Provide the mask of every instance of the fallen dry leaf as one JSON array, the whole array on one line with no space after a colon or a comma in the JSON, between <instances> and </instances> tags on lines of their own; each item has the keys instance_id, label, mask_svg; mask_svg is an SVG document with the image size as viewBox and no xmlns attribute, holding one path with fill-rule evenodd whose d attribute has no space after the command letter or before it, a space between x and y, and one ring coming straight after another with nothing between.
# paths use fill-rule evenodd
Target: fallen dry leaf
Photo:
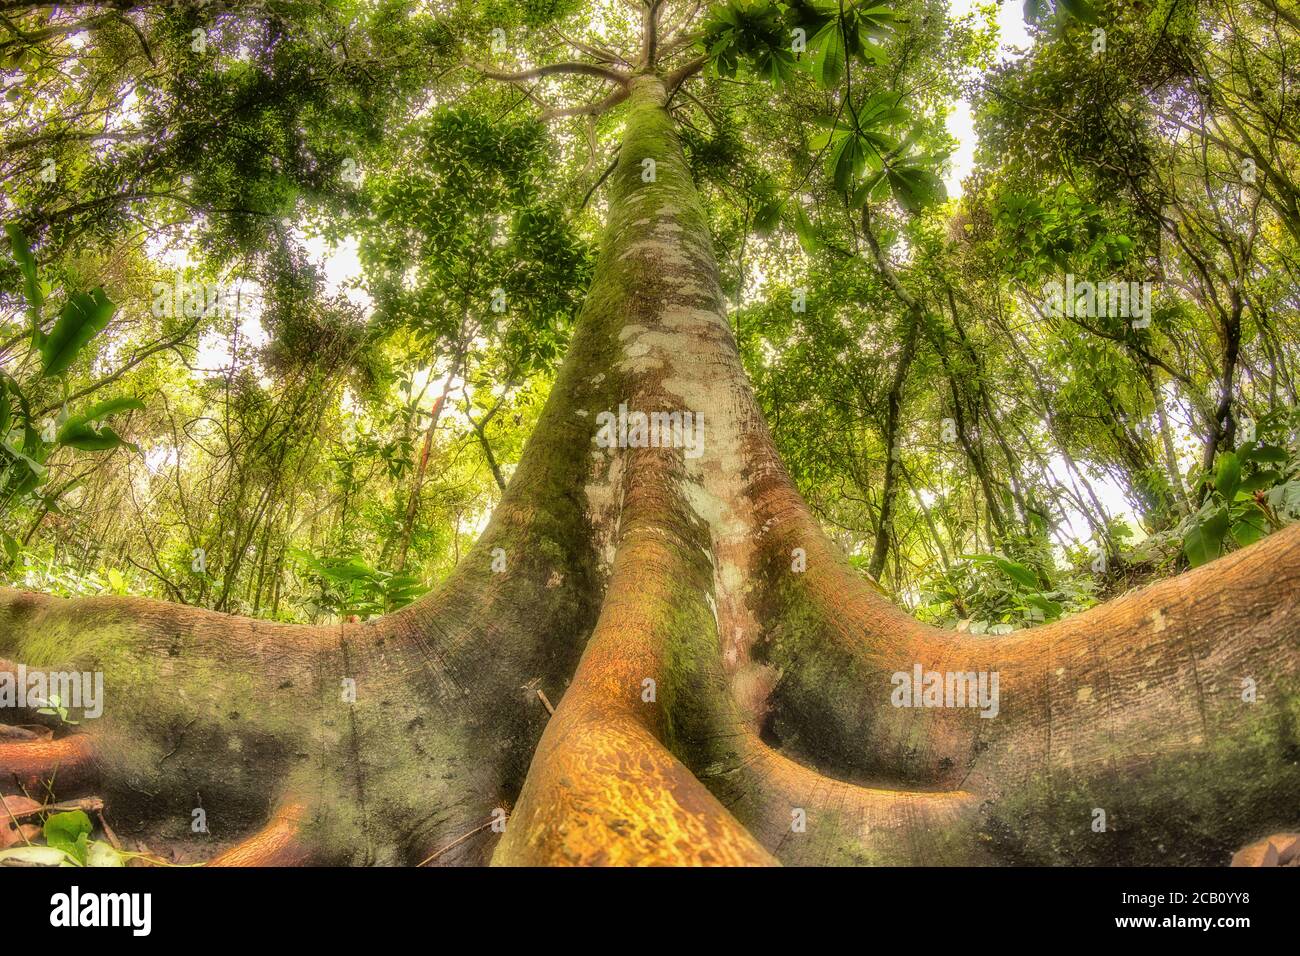
<instances>
[{"instance_id":1,"label":"fallen dry leaf","mask_svg":"<svg viewBox=\"0 0 1300 956\"><path fill-rule=\"evenodd\" d=\"M15 818L39 809L41 804L26 797L13 795L15 796L0 796L0 836L0 849L6 849L12 846L21 845L40 836L42 828L33 824L21 824L15 828Z\"/></svg>"}]
</instances>

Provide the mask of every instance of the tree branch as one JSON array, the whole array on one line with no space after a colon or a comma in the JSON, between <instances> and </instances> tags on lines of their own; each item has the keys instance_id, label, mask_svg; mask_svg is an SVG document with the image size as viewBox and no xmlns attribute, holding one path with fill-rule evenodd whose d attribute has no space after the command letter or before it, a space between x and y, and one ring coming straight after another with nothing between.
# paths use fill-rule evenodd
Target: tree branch
<instances>
[{"instance_id":1,"label":"tree branch","mask_svg":"<svg viewBox=\"0 0 1300 956\"><path fill-rule=\"evenodd\" d=\"M643 44L641 60L641 65L644 69L653 70L656 64L658 52L658 28L659 14L663 0L646 0L644 11L643 28Z\"/></svg>"},{"instance_id":2,"label":"tree branch","mask_svg":"<svg viewBox=\"0 0 1300 956\"><path fill-rule=\"evenodd\" d=\"M488 78L510 82L522 82L551 75L563 74L593 76L625 87L630 80L629 75L614 68L596 64L573 61L564 61L518 72L502 71L484 65L472 64L473 68Z\"/></svg>"},{"instance_id":3,"label":"tree branch","mask_svg":"<svg viewBox=\"0 0 1300 956\"><path fill-rule=\"evenodd\" d=\"M587 115L599 115L628 97L629 91L628 87L623 87L602 100L582 105L548 110L542 114L542 120L548 120L572 116Z\"/></svg>"},{"instance_id":4,"label":"tree branch","mask_svg":"<svg viewBox=\"0 0 1300 956\"><path fill-rule=\"evenodd\" d=\"M669 96L687 79L699 71L706 65L708 58L703 55L689 61L667 75L664 80L665 89Z\"/></svg>"}]
</instances>

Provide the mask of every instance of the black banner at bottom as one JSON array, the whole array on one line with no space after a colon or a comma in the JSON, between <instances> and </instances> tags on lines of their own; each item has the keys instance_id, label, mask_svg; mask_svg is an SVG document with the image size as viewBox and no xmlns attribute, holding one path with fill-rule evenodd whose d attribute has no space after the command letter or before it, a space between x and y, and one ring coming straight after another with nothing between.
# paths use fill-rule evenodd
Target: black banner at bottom
<instances>
[{"instance_id":1,"label":"black banner at bottom","mask_svg":"<svg viewBox=\"0 0 1300 956\"><path fill-rule=\"evenodd\" d=\"M97 937L119 944L200 942L205 949L280 941L300 943L317 938L336 944L397 942L398 936L430 930L492 933L496 940L569 941L631 939L663 932L668 921L687 933L690 926L725 931L731 944L751 939L774 945L773 920L798 938L818 939L850 930L868 941L919 939L940 929L1000 932L1025 921L1054 928L1063 940L1134 937L1148 940L1202 938L1229 945L1251 933L1294 933L1298 874L1272 869L975 869L599 870L449 869L388 870L44 869L0 868L0 898L10 942L49 935L83 943Z\"/></svg>"}]
</instances>

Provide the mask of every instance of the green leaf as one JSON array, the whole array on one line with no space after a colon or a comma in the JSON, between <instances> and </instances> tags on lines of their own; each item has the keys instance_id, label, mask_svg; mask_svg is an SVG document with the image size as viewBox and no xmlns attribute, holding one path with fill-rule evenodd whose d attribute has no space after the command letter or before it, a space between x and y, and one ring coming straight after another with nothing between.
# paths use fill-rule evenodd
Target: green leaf
<instances>
[{"instance_id":1,"label":"green leaf","mask_svg":"<svg viewBox=\"0 0 1300 956\"><path fill-rule=\"evenodd\" d=\"M1040 611L1044 620L1049 621L1059 618L1063 609L1061 604L1050 599L1044 594L1038 593L1029 595L1025 599L1026 604Z\"/></svg>"},{"instance_id":2,"label":"green leaf","mask_svg":"<svg viewBox=\"0 0 1300 956\"><path fill-rule=\"evenodd\" d=\"M1088 0L1057 0L1061 8L1072 17L1084 23L1093 24L1097 22L1096 14Z\"/></svg>"},{"instance_id":3,"label":"green leaf","mask_svg":"<svg viewBox=\"0 0 1300 956\"><path fill-rule=\"evenodd\" d=\"M833 127L821 131L813 135L809 141L809 148L814 152L820 152L828 146L829 146L832 140L844 135L844 131Z\"/></svg>"},{"instance_id":4,"label":"green leaf","mask_svg":"<svg viewBox=\"0 0 1300 956\"><path fill-rule=\"evenodd\" d=\"M901 97L897 93L879 92L869 96L857 110L858 125L863 128L882 129L907 123L911 120L911 113L902 103ZM910 142L918 134L914 132L906 142Z\"/></svg>"},{"instance_id":5,"label":"green leaf","mask_svg":"<svg viewBox=\"0 0 1300 956\"><path fill-rule=\"evenodd\" d=\"M1288 454L1286 450L1277 446L1261 445L1251 449L1241 456L1242 462L1249 462L1279 464L1285 464L1288 460Z\"/></svg>"},{"instance_id":6,"label":"green leaf","mask_svg":"<svg viewBox=\"0 0 1300 956\"><path fill-rule=\"evenodd\" d=\"M129 410L143 410L145 406L142 401L137 398L129 396L117 396L117 397L100 402L92 406L79 416L89 421L97 421L119 412Z\"/></svg>"},{"instance_id":7,"label":"green leaf","mask_svg":"<svg viewBox=\"0 0 1300 956\"><path fill-rule=\"evenodd\" d=\"M927 206L947 199L946 189L939 176L927 169L917 166L891 168L888 172L889 182L895 197L901 206L909 212L916 214Z\"/></svg>"},{"instance_id":8,"label":"green leaf","mask_svg":"<svg viewBox=\"0 0 1300 956\"><path fill-rule=\"evenodd\" d=\"M1273 486L1281 481L1283 477L1280 471L1270 469L1257 472L1242 482L1239 488L1239 492L1253 493Z\"/></svg>"},{"instance_id":9,"label":"green leaf","mask_svg":"<svg viewBox=\"0 0 1300 956\"><path fill-rule=\"evenodd\" d=\"M61 850L83 865L87 862L88 839L93 827L88 816L80 810L49 815L44 825L43 832L47 845Z\"/></svg>"},{"instance_id":10,"label":"green leaf","mask_svg":"<svg viewBox=\"0 0 1300 956\"><path fill-rule=\"evenodd\" d=\"M39 313L44 300L41 285L36 269L35 260L27 240L21 228L15 224L6 224L5 230L10 240L13 256L24 278L24 293L28 303L28 313L33 325L34 336L38 336ZM36 346L39 347L39 340L34 339Z\"/></svg>"},{"instance_id":11,"label":"green leaf","mask_svg":"<svg viewBox=\"0 0 1300 956\"><path fill-rule=\"evenodd\" d=\"M752 227L759 235L768 235L779 225L783 204L773 181L764 178L757 183L754 190L756 202Z\"/></svg>"},{"instance_id":12,"label":"green leaf","mask_svg":"<svg viewBox=\"0 0 1300 956\"><path fill-rule=\"evenodd\" d=\"M1030 569L1024 565L1005 558L998 557L993 560L996 566L1005 574L1017 583L1026 588L1036 589L1040 586L1038 576Z\"/></svg>"},{"instance_id":13,"label":"green leaf","mask_svg":"<svg viewBox=\"0 0 1300 956\"><path fill-rule=\"evenodd\" d=\"M1224 541L1229 529L1229 515L1226 507L1221 507L1204 520L1194 524L1184 538L1183 549L1192 567L1196 567L1215 559L1221 555Z\"/></svg>"},{"instance_id":14,"label":"green leaf","mask_svg":"<svg viewBox=\"0 0 1300 956\"><path fill-rule=\"evenodd\" d=\"M96 430L92 424L115 413L130 409L141 409L145 407L140 400L129 397L119 397L96 404L84 412L68 418L56 435L56 441L62 445L86 451L109 450L126 444L114 430L106 426Z\"/></svg>"},{"instance_id":15,"label":"green leaf","mask_svg":"<svg viewBox=\"0 0 1300 956\"><path fill-rule=\"evenodd\" d=\"M842 194L848 193L854 179L858 172L864 165L860 139L855 136L848 136L839 140L831 150L828 161L828 167L832 175L836 191Z\"/></svg>"},{"instance_id":16,"label":"green leaf","mask_svg":"<svg viewBox=\"0 0 1300 956\"><path fill-rule=\"evenodd\" d=\"M1300 481L1290 481L1270 489L1267 495L1268 506L1278 513L1290 517L1300 517Z\"/></svg>"},{"instance_id":17,"label":"green leaf","mask_svg":"<svg viewBox=\"0 0 1300 956\"><path fill-rule=\"evenodd\" d=\"M61 445L83 451L102 451L115 449L124 445L138 451L138 446L124 441L111 427L105 426L98 430L90 429L69 435L59 441Z\"/></svg>"},{"instance_id":18,"label":"green leaf","mask_svg":"<svg viewBox=\"0 0 1300 956\"><path fill-rule=\"evenodd\" d=\"M1241 463L1234 452L1225 452L1221 454L1215 480L1215 489L1224 500L1229 503L1233 501L1240 484Z\"/></svg>"},{"instance_id":19,"label":"green leaf","mask_svg":"<svg viewBox=\"0 0 1300 956\"><path fill-rule=\"evenodd\" d=\"M1034 23L1045 17L1050 10L1048 0L1024 0L1023 7L1023 19L1028 23Z\"/></svg>"},{"instance_id":20,"label":"green leaf","mask_svg":"<svg viewBox=\"0 0 1300 956\"><path fill-rule=\"evenodd\" d=\"M793 228L800 243L806 253L813 256L821 246L820 240L811 222L802 206L795 204L793 212L794 219Z\"/></svg>"},{"instance_id":21,"label":"green leaf","mask_svg":"<svg viewBox=\"0 0 1300 956\"><path fill-rule=\"evenodd\" d=\"M852 208L859 209L868 202L881 202L889 195L889 182L885 171L881 170L866 178L863 182L855 191L850 202Z\"/></svg>"},{"instance_id":22,"label":"green leaf","mask_svg":"<svg viewBox=\"0 0 1300 956\"><path fill-rule=\"evenodd\" d=\"M0 370L0 381L4 382L7 392L17 400L19 412L18 421L14 423L23 428L24 435L22 451L29 455L34 454L41 444L39 435L33 426L30 406L26 397L13 377ZM6 432L0 430L0 443L8 437Z\"/></svg>"},{"instance_id":23,"label":"green leaf","mask_svg":"<svg viewBox=\"0 0 1300 956\"><path fill-rule=\"evenodd\" d=\"M1231 530L1232 536L1238 545L1244 547L1261 539L1268 533L1268 521L1262 510L1252 502L1244 512L1233 522Z\"/></svg>"},{"instance_id":24,"label":"green leaf","mask_svg":"<svg viewBox=\"0 0 1300 956\"><path fill-rule=\"evenodd\" d=\"M833 19L814 35L809 42L813 75L823 87L828 89L836 87L843 77L846 63L846 56L843 37L838 19Z\"/></svg>"},{"instance_id":25,"label":"green leaf","mask_svg":"<svg viewBox=\"0 0 1300 956\"><path fill-rule=\"evenodd\" d=\"M770 200L765 202L756 210L753 222L753 229L759 235L769 235L780 221L781 205L778 200Z\"/></svg>"},{"instance_id":26,"label":"green leaf","mask_svg":"<svg viewBox=\"0 0 1300 956\"><path fill-rule=\"evenodd\" d=\"M117 308L107 297L101 289L97 288L90 293L72 293L61 311L53 329L40 345L44 376L51 377L60 374L68 369L88 342L106 327Z\"/></svg>"},{"instance_id":27,"label":"green leaf","mask_svg":"<svg viewBox=\"0 0 1300 956\"><path fill-rule=\"evenodd\" d=\"M796 67L796 62L792 53L784 48L775 48L761 52L755 63L755 72L774 85L783 85L793 78Z\"/></svg>"}]
</instances>

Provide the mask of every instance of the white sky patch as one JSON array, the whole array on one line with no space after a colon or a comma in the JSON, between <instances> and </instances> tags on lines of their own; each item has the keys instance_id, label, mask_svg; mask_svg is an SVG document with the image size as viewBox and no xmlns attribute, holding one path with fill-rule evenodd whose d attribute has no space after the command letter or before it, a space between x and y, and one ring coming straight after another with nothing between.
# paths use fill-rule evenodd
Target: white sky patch
<instances>
[{"instance_id":1,"label":"white sky patch","mask_svg":"<svg viewBox=\"0 0 1300 956\"><path fill-rule=\"evenodd\" d=\"M1182 475L1186 476L1198 467L1202 441L1188 424L1192 416L1191 410L1178 398L1176 386L1171 381L1162 388L1161 396L1175 450L1176 464ZM1123 519L1135 533L1134 544L1146 536L1141 518L1131 504L1121 485L1108 475L1096 473L1085 461L1076 459L1076 465L1083 471L1092 490L1108 514L1113 518ZM1092 538L1092 529L1081 512L1067 505L1061 531L1074 542L1085 542ZM1079 487L1076 478L1058 453L1050 459L1048 467L1055 481L1066 487ZM1159 435L1159 417L1153 412L1145 422L1153 434ZM1165 467L1163 448L1157 448L1157 466L1163 471Z\"/></svg>"},{"instance_id":2,"label":"white sky patch","mask_svg":"<svg viewBox=\"0 0 1300 956\"><path fill-rule=\"evenodd\" d=\"M957 142L957 147L950 159L950 169L944 180L950 197L957 198L963 194L962 182L973 168L977 137L974 127L973 111L968 100L962 98L955 101L946 119L947 131ZM1003 0L998 9L999 47L996 57L999 63L1016 59L1033 44L1023 17L1023 4L1018 0ZM973 11L978 0L948 0L950 18L957 18Z\"/></svg>"},{"instance_id":3,"label":"white sky patch","mask_svg":"<svg viewBox=\"0 0 1300 956\"><path fill-rule=\"evenodd\" d=\"M1165 411L1175 449L1176 464L1185 476L1199 466L1203 451L1202 438L1190 425L1195 416L1190 406L1181 399L1176 382L1168 381L1161 387L1161 398ZM1159 427L1158 417L1153 413L1148 420L1150 427L1154 430Z\"/></svg>"},{"instance_id":4,"label":"white sky patch","mask_svg":"<svg viewBox=\"0 0 1300 956\"><path fill-rule=\"evenodd\" d=\"M959 99L953 105L946 118L947 132L959 143L949 159L949 169L944 178L944 182L949 196L955 198L960 197L963 193L962 181L972 172L977 138L974 129L973 113L970 103L964 99Z\"/></svg>"},{"instance_id":5,"label":"white sky patch","mask_svg":"<svg viewBox=\"0 0 1300 956\"><path fill-rule=\"evenodd\" d=\"M149 259L154 263L170 270L184 270L191 267L194 263L190 258L186 247L173 241L173 236L164 232L155 232L147 236L145 246Z\"/></svg>"},{"instance_id":6,"label":"white sky patch","mask_svg":"<svg viewBox=\"0 0 1300 956\"><path fill-rule=\"evenodd\" d=\"M133 87L120 102L116 111L107 115L105 119L105 128L106 132L120 133L136 129L140 124L139 99L136 89ZM105 142L100 150L106 150L110 144Z\"/></svg>"},{"instance_id":7,"label":"white sky patch","mask_svg":"<svg viewBox=\"0 0 1300 956\"><path fill-rule=\"evenodd\" d=\"M464 519L458 530L463 535L467 535L476 540L486 529L491 519L493 509L489 507L479 511L473 512Z\"/></svg>"},{"instance_id":8,"label":"white sky patch","mask_svg":"<svg viewBox=\"0 0 1300 956\"><path fill-rule=\"evenodd\" d=\"M145 453L144 460L146 469L149 475L153 475L165 468L174 466L178 458L178 449L173 445L164 443L152 447Z\"/></svg>"},{"instance_id":9,"label":"white sky patch","mask_svg":"<svg viewBox=\"0 0 1300 956\"><path fill-rule=\"evenodd\" d=\"M191 255L183 232L179 235L172 233L155 233L146 238L145 249L150 259L159 269L155 281L168 283L172 288L172 308L183 308L183 293L181 301L175 301L175 286L178 276L188 284L216 284L222 287L221 308L227 310L234 325L233 330L210 328L200 334L192 364L192 374L195 379L228 374L242 355L246 356L249 350L259 350L267 344L268 336L261 322L263 292L259 283L246 279L213 280L194 272L200 262ZM262 385L269 386L270 380L259 366L256 370ZM153 290L144 308L154 307ZM219 315L214 321L223 322Z\"/></svg>"},{"instance_id":10,"label":"white sky patch","mask_svg":"<svg viewBox=\"0 0 1300 956\"><path fill-rule=\"evenodd\" d=\"M200 337L195 362L196 371L199 376L221 374L229 371L235 362L235 347L258 348L266 344L267 336L257 316L241 316L238 320L238 328L235 336L228 336L215 331L207 331Z\"/></svg>"},{"instance_id":11,"label":"white sky patch","mask_svg":"<svg viewBox=\"0 0 1300 956\"><path fill-rule=\"evenodd\" d=\"M296 230L296 236L303 244L314 264L321 269L327 292L332 295L341 294L361 310L367 318L373 310L373 300L361 286L362 266L359 260L359 243L356 237L349 236L333 246L323 237L306 235Z\"/></svg>"},{"instance_id":12,"label":"white sky patch","mask_svg":"<svg viewBox=\"0 0 1300 956\"><path fill-rule=\"evenodd\" d=\"M226 307L232 310L234 327L230 334L212 329L201 334L194 362L196 377L224 374L230 371L249 349L259 351L267 344L268 336L261 323L262 294L258 283L250 281L242 281L231 285ZM270 385L270 380L258 369L259 378L264 386Z\"/></svg>"},{"instance_id":13,"label":"white sky patch","mask_svg":"<svg viewBox=\"0 0 1300 956\"><path fill-rule=\"evenodd\" d=\"M467 386L461 375L452 375L433 366L425 366L417 369L410 375L411 385L410 397L422 397L419 402L420 409L428 413L439 397L447 390L447 398L439 417L439 433L446 427L462 433L473 427L461 408L466 392L472 400L476 392L472 385ZM349 391L345 389L341 401L341 408L346 413L355 414L359 406ZM505 385L491 388L492 395L498 396L504 391ZM409 401L406 393L400 393L400 402ZM399 389L399 385L393 385L395 391Z\"/></svg>"},{"instance_id":14,"label":"white sky patch","mask_svg":"<svg viewBox=\"0 0 1300 956\"><path fill-rule=\"evenodd\" d=\"M1129 503L1122 488L1107 475L1089 474L1084 463L1076 460L1076 466L1082 470L1093 492L1109 516L1124 519L1130 527L1141 534L1142 525ZM1064 519L1059 530L1071 541L1079 543L1086 542L1093 538L1093 530L1083 513L1063 502ZM1061 454L1055 454L1049 460L1048 469L1055 481L1062 487L1075 488L1086 495Z\"/></svg>"}]
</instances>

